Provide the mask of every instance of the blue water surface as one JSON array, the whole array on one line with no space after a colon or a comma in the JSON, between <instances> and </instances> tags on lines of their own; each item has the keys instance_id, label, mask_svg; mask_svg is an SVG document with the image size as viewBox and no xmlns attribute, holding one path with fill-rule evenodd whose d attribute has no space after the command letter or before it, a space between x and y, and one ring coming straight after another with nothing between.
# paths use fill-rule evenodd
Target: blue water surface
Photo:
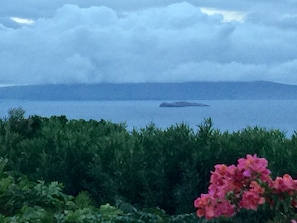
<instances>
[{"instance_id":1,"label":"blue water surface","mask_svg":"<svg viewBox=\"0 0 297 223\"><path fill-rule=\"evenodd\" d=\"M49 117L53 115L66 115L68 119L83 119L87 120L92 119L98 120L102 119L118 123L126 123L127 129L131 130L134 128L139 129L144 127L151 123L155 123L158 128L166 128L175 124L186 123L195 130L199 124L203 123L204 119L211 118L214 123L214 127L222 131L238 131L248 126L253 127L257 126L269 129L277 129L286 132L287 136L291 136L297 128L297 101L293 100L221 100L199 101L190 101L208 104L210 107L194 107L170 108L158 107L164 101L37 101L15 100L2 100L0 103L0 117L7 117L7 113L10 108L22 107L26 112L26 116L32 115L36 115Z\"/></svg>"}]
</instances>

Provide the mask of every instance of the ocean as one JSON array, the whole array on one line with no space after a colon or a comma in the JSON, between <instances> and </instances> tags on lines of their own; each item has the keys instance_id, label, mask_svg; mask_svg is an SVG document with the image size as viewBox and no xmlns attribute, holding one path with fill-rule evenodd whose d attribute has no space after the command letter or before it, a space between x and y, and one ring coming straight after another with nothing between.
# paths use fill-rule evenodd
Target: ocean
<instances>
[{"instance_id":1,"label":"ocean","mask_svg":"<svg viewBox=\"0 0 297 223\"><path fill-rule=\"evenodd\" d=\"M92 119L98 120L102 119L116 123L124 123L125 121L128 130L143 128L153 122L157 127L165 129L172 125L184 123L188 125L196 131L198 127L206 118L211 118L214 124L214 128L222 131L239 131L247 127L262 127L268 129L278 129L284 132L289 138L297 128L297 101L293 100L227 100L189 101L194 102L203 103L209 105L208 107L158 107L164 101L38 101L16 100L2 100L0 103L0 114L1 118L7 117L9 108L21 107L26 111L25 116L36 115L49 117L53 115L66 115L68 119L83 119L87 120Z\"/></svg>"}]
</instances>

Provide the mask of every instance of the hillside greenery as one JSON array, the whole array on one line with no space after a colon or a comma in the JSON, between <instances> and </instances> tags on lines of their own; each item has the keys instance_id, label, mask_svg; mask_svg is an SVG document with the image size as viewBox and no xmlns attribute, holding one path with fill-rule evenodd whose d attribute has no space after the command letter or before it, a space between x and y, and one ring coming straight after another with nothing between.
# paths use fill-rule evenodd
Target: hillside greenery
<instances>
[{"instance_id":1,"label":"hillside greenery","mask_svg":"<svg viewBox=\"0 0 297 223\"><path fill-rule=\"evenodd\" d=\"M0 222L153 222L208 222L196 217L193 202L202 193L207 193L210 174L215 164L222 163L229 165L234 164L239 158L249 154L256 154L260 157L265 157L269 162L269 168L275 176L281 176L286 173L297 179L297 167L295 163L297 152L297 132L288 138L285 133L275 129L267 129L260 127L248 127L237 132L223 132L213 128L212 119L206 119L194 129L183 123L177 124L164 129L159 129L153 124L149 124L145 128L128 131L124 123L114 123L103 120L68 120L66 116L57 116L47 117L33 116L25 117L25 111L21 108L13 108L8 111L8 115L0 120ZM267 213L256 213L248 212L229 220L222 220L222 222L270 222Z\"/></svg>"}]
</instances>

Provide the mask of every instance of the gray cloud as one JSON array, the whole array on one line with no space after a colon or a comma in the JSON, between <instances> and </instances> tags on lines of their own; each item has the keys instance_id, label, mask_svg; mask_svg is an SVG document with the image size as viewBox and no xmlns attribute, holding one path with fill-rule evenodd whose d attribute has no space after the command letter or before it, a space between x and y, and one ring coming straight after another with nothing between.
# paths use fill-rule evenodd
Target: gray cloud
<instances>
[{"instance_id":1,"label":"gray cloud","mask_svg":"<svg viewBox=\"0 0 297 223\"><path fill-rule=\"evenodd\" d=\"M297 34L295 14L282 14L276 13L269 17L264 17L260 10L244 1L248 10L245 22L237 22L223 23L221 15L207 15L201 12L196 4L184 3L165 4L160 1L153 8L150 1L144 1L138 5L136 11L132 6L133 0L125 7L113 1L109 0L108 6L91 5L92 1L88 1L88 5L82 1L76 1L77 5L73 4L60 5L60 1L53 1L46 6L36 3L35 8L42 8L41 12L34 14L31 10L21 15L30 18L36 18L35 23L31 25L13 27L8 21L0 18L0 62L0 84L72 83L111 82L150 82L154 81L169 82L179 81L224 80L234 81L239 80L267 80L288 83L297 83L296 73L297 69L297 47L294 40ZM34 0L26 2L33 5ZM16 14L20 9L14 9ZM235 9L240 8L235 4Z\"/></svg>"}]
</instances>

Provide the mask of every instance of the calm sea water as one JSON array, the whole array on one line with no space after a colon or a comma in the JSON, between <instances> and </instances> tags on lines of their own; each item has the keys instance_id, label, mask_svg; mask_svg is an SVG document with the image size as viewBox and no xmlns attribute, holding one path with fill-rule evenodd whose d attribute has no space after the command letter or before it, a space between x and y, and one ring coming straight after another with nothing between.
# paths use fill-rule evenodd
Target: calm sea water
<instances>
[{"instance_id":1,"label":"calm sea water","mask_svg":"<svg viewBox=\"0 0 297 223\"><path fill-rule=\"evenodd\" d=\"M139 129L153 122L157 127L166 128L174 124L182 123L186 123L196 131L197 125L201 124L205 118L211 118L214 123L214 127L223 131L237 131L249 126L253 127L257 126L269 129L278 129L285 132L289 138L297 128L297 101L293 100L223 100L195 101L211 105L208 107L194 107L172 108L161 108L159 106L162 101L33 101L11 100L2 100L0 103L0 114L1 118L6 117L7 113L10 108L21 107L26 111L26 116L33 115L47 116L58 115L65 115L70 119L83 119L87 120L92 119L98 120L103 119L117 123L126 122L127 128L131 131L134 127Z\"/></svg>"}]
</instances>

